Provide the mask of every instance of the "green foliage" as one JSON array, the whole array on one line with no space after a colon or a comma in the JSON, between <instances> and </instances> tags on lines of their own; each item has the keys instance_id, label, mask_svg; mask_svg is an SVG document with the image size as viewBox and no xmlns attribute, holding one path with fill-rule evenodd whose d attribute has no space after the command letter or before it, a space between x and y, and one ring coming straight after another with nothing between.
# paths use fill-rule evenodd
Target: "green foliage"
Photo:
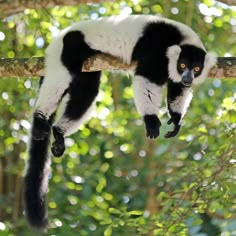
<instances>
[{"instance_id":1,"label":"green foliage","mask_svg":"<svg viewBox=\"0 0 236 236\"><path fill-rule=\"evenodd\" d=\"M184 125L178 137L166 140L162 136L171 128L166 124L168 117L165 107L160 112L162 123L161 135L156 141L150 141L145 138L144 126L134 106L131 81L125 74L105 72L102 81L102 90L99 95L96 109L91 120L72 136L66 139L67 150L63 158L52 158L52 174L50 178L50 191L48 195L48 203L50 224L48 235L64 235L68 236L81 235L106 235L161 235L200 236L233 235L236 229L234 222L236 217L236 188L235 184L236 146L235 142L236 114L236 88L234 79L228 80L210 80L195 89L195 95L189 111L184 120ZM111 3L82 5L78 7L56 7L50 10L27 10L21 14L7 18L0 25L5 38L0 44L1 57L19 57L42 56L45 48L59 29L63 28L75 21L115 14L160 14L188 24L199 33L207 48L216 52L219 56L236 54L235 33L235 22L236 12L219 4L214 6L214 1L158 1L134 0ZM32 231L27 226L22 213L21 194L24 163L27 156L26 147L30 125L33 101L37 80L33 79L8 79L0 79L1 94L0 99L0 182L0 235L33 235Z\"/></svg>"}]
</instances>

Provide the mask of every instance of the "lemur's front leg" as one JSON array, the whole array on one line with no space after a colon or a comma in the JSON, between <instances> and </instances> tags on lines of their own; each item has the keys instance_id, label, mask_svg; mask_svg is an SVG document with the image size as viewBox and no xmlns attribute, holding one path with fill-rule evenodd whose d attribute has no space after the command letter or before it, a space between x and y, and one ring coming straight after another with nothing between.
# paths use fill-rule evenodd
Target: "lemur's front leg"
<instances>
[{"instance_id":1,"label":"lemur's front leg","mask_svg":"<svg viewBox=\"0 0 236 236\"><path fill-rule=\"evenodd\" d=\"M174 83L173 81L169 81L168 83L167 102L170 118L167 123L168 124L174 124L174 129L173 131L169 131L165 136L167 138L173 137L177 135L181 127L181 121L185 114L189 106L192 99L192 91L190 87L186 87L181 83Z\"/></svg>"},{"instance_id":2,"label":"lemur's front leg","mask_svg":"<svg viewBox=\"0 0 236 236\"><path fill-rule=\"evenodd\" d=\"M157 115L161 103L162 91L162 86L159 86L155 84L149 80L145 77L140 75L136 75L134 79L134 98L136 106L138 111L142 116L145 124L146 130L146 137L151 138L149 139L157 138L159 135L159 131L161 124L161 123Z\"/></svg>"}]
</instances>

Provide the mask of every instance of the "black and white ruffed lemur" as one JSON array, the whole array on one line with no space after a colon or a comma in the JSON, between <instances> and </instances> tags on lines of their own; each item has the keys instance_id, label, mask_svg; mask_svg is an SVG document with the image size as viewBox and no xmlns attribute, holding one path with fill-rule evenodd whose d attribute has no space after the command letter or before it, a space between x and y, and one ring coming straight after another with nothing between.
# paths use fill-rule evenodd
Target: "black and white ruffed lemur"
<instances>
[{"instance_id":1,"label":"black and white ruffed lemur","mask_svg":"<svg viewBox=\"0 0 236 236\"><path fill-rule=\"evenodd\" d=\"M76 23L61 32L58 37L54 39L46 51L45 68L45 75L40 87L35 107L28 151L29 155L24 182L24 195L25 213L30 226L43 231L47 226L46 194L48 190L48 175L50 163L48 152L50 143L51 129L54 137L51 149L54 156L61 156L65 151L64 137L76 131L81 124L88 118L99 90L100 76L101 72L82 72L81 69L84 61L90 57L100 53L106 53L121 59L126 63L137 62L134 72L134 79L133 83L135 104L145 123L147 137L152 139L158 137L161 123L157 115L161 102L163 85L167 84L167 104L170 117L168 124L173 123L174 129L166 134L166 138L174 137L178 132L181 126L181 121L187 110L192 98L191 85L204 80L207 76L210 69L216 62L216 57L206 51L202 42L194 31L184 24L171 20L149 15L134 15L130 16L115 16ZM64 102L64 109L60 117L55 120L54 115L60 102Z\"/></svg>"}]
</instances>

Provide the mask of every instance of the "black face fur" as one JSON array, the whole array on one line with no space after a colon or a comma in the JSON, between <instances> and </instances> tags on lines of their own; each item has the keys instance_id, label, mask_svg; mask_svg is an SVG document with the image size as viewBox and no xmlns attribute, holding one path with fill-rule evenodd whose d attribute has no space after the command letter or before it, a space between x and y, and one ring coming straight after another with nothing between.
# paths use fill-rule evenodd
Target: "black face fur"
<instances>
[{"instance_id":1,"label":"black face fur","mask_svg":"<svg viewBox=\"0 0 236 236\"><path fill-rule=\"evenodd\" d=\"M181 52L179 58L177 62L177 70L180 75L183 75L186 70L188 70L192 75L193 79L199 76L202 72L204 66L204 62L206 53L203 49L190 45L182 45L181 48Z\"/></svg>"}]
</instances>

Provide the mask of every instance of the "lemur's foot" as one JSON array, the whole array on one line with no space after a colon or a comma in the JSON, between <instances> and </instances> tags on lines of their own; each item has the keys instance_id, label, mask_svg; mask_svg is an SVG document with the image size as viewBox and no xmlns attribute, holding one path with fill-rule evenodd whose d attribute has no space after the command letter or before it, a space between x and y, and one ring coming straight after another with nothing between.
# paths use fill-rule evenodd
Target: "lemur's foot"
<instances>
[{"instance_id":1,"label":"lemur's foot","mask_svg":"<svg viewBox=\"0 0 236 236\"><path fill-rule=\"evenodd\" d=\"M43 140L48 137L48 136L50 132L51 127L47 120L46 119L43 115L35 113L33 120L32 137L33 139L38 140Z\"/></svg>"},{"instance_id":2,"label":"lemur's foot","mask_svg":"<svg viewBox=\"0 0 236 236\"><path fill-rule=\"evenodd\" d=\"M165 138L170 138L176 136L178 134L181 127L181 121L180 123L181 117L181 115L177 113L173 113L171 118L168 120L167 124L169 125L173 123L174 125L174 129L173 131L169 131L165 136Z\"/></svg>"},{"instance_id":3,"label":"lemur's foot","mask_svg":"<svg viewBox=\"0 0 236 236\"><path fill-rule=\"evenodd\" d=\"M146 128L146 137L150 139L154 139L158 137L160 132L159 131L161 124L161 123L157 116L155 115L145 115L144 118L144 120Z\"/></svg>"},{"instance_id":4,"label":"lemur's foot","mask_svg":"<svg viewBox=\"0 0 236 236\"><path fill-rule=\"evenodd\" d=\"M52 145L51 150L52 152L55 157L61 157L63 154L65 150L65 147L64 140L62 141L55 141Z\"/></svg>"},{"instance_id":5,"label":"lemur's foot","mask_svg":"<svg viewBox=\"0 0 236 236\"><path fill-rule=\"evenodd\" d=\"M63 133L60 129L60 128L54 126L53 129L53 133L55 140L52 145L51 150L52 152L55 157L59 157L62 156L65 150L65 146Z\"/></svg>"}]
</instances>

